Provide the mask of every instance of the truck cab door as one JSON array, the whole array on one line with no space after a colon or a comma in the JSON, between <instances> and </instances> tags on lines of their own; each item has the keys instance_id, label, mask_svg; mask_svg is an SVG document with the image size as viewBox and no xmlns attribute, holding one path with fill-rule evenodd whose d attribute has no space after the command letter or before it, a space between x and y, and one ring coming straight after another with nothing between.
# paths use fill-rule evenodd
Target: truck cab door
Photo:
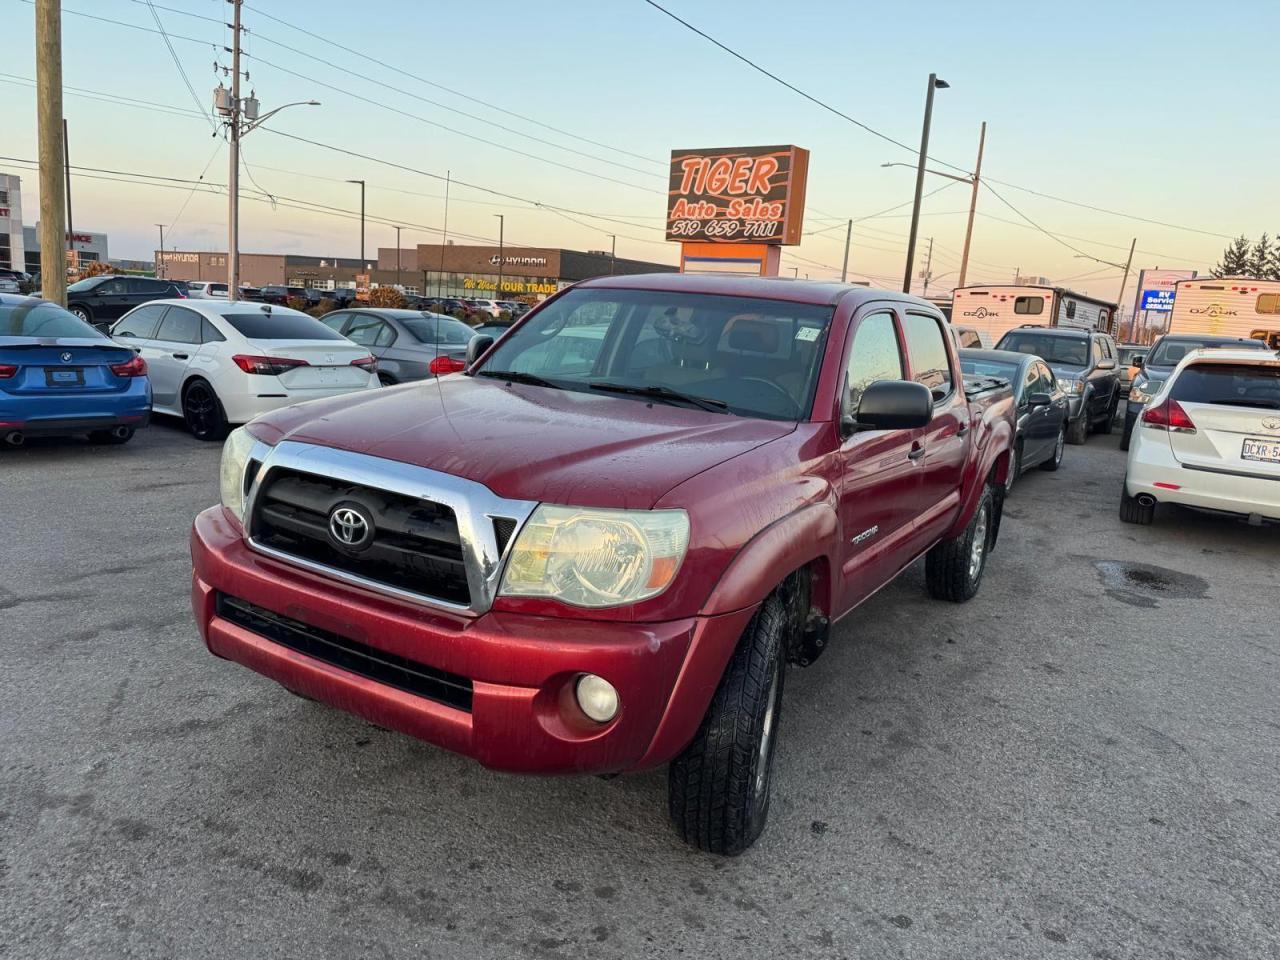
<instances>
[{"instance_id":1,"label":"truck cab door","mask_svg":"<svg viewBox=\"0 0 1280 960\"><path fill-rule=\"evenodd\" d=\"M837 455L840 473L839 514L841 532L839 609L841 613L855 606L886 583L911 559L904 540L910 535L919 483L917 430L858 430L845 437ZM855 414L862 391L874 381L903 379L906 371L897 316L892 310L871 305L854 318L844 354L845 372L843 405Z\"/></svg>"},{"instance_id":2,"label":"truck cab door","mask_svg":"<svg viewBox=\"0 0 1280 960\"><path fill-rule=\"evenodd\" d=\"M955 361L951 343L941 322L931 314L906 310L901 318L909 377L929 388L934 397L934 409L932 421L918 435L919 489L914 511L913 535L910 541L914 554L929 548L952 525L960 508L963 477L969 445L970 413L958 365Z\"/></svg>"}]
</instances>

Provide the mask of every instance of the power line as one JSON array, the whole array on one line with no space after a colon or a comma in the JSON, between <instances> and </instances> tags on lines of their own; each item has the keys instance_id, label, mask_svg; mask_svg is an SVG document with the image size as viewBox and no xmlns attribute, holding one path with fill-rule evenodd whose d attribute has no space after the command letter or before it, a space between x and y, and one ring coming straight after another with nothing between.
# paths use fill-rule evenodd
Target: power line
<instances>
[{"instance_id":1,"label":"power line","mask_svg":"<svg viewBox=\"0 0 1280 960\"><path fill-rule=\"evenodd\" d=\"M212 117L204 113L202 103L190 81L185 69L181 63L160 19L154 4L147 0L146 4L153 18L157 28L180 75L184 84L197 108L208 119L213 130L217 132L217 123Z\"/></svg>"}]
</instances>

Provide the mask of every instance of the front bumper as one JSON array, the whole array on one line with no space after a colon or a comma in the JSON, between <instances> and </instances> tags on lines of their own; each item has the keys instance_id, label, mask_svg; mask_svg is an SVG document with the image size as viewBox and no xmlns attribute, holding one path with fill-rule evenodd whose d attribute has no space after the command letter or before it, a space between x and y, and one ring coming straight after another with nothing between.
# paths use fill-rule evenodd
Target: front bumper
<instances>
[{"instance_id":1,"label":"front bumper","mask_svg":"<svg viewBox=\"0 0 1280 960\"><path fill-rule=\"evenodd\" d=\"M1187 467L1174 456L1166 434L1152 428L1137 427L1132 438L1125 480L1125 488L1130 497L1148 493L1158 501L1242 516L1258 515L1269 520L1280 520L1280 482L1270 478L1242 476Z\"/></svg>"},{"instance_id":2,"label":"front bumper","mask_svg":"<svg viewBox=\"0 0 1280 960\"><path fill-rule=\"evenodd\" d=\"M593 622L491 612L471 619L361 590L250 551L235 521L218 505L198 515L192 533L192 606L201 635L211 653L239 663L290 688L376 723L471 757L490 768L535 773L611 773L664 763L681 750L692 736L716 685L713 679L684 677L687 654L695 644L733 644L754 611L657 623ZM373 649L471 682L470 710L401 689L292 649L218 614L219 593ZM572 696L576 677L587 672L603 676L619 690L620 714L607 724L595 724L580 713Z\"/></svg>"}]
</instances>

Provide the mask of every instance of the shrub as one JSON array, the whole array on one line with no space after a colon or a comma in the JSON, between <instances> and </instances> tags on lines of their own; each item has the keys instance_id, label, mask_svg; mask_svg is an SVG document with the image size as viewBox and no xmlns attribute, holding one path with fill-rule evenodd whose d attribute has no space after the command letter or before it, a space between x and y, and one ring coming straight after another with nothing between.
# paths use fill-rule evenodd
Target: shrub
<instances>
[{"instance_id":1,"label":"shrub","mask_svg":"<svg viewBox=\"0 0 1280 960\"><path fill-rule=\"evenodd\" d=\"M322 298L319 303L306 311L309 315L318 319L330 312L335 308L334 301L328 298Z\"/></svg>"},{"instance_id":2,"label":"shrub","mask_svg":"<svg viewBox=\"0 0 1280 960\"><path fill-rule=\"evenodd\" d=\"M286 305L288 308L302 312L307 312L309 307L309 303L305 298L293 296L286 297Z\"/></svg>"},{"instance_id":3,"label":"shrub","mask_svg":"<svg viewBox=\"0 0 1280 960\"><path fill-rule=\"evenodd\" d=\"M79 273L80 278L84 279L105 274L112 274L116 271L108 263L101 261L91 261L82 267Z\"/></svg>"},{"instance_id":4,"label":"shrub","mask_svg":"<svg viewBox=\"0 0 1280 960\"><path fill-rule=\"evenodd\" d=\"M395 309L405 309L408 303L402 292L393 287L378 287L369 291L368 306Z\"/></svg>"}]
</instances>

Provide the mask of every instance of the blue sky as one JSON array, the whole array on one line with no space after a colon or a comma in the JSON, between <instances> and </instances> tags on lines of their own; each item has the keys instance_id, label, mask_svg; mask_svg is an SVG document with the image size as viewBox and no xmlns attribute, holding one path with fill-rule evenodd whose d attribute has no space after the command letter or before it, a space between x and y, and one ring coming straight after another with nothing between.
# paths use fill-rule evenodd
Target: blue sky
<instances>
[{"instance_id":1,"label":"blue sky","mask_svg":"<svg viewBox=\"0 0 1280 960\"><path fill-rule=\"evenodd\" d=\"M526 198L630 221L568 220L543 209L454 186L449 230L496 238L496 212L505 215L507 242L605 249L616 231L619 254L674 262L676 248L661 239L666 157L672 148L793 142L812 150L807 231L825 230L844 217L863 217L910 198L913 173L880 165L913 157L786 91L639 0L457 3L370 0L358 6L333 0L254 1L245 8L251 81L264 107L315 97L323 106L288 110L274 123L277 129ZM668 8L787 79L898 141L917 143L927 74L933 69L952 85L937 96L931 155L965 168L973 164L980 121L989 123L985 174L1009 184L1204 231L1174 229L1098 213L992 183L1017 210L1088 255L1123 261L1130 238L1138 236L1137 266L1212 266L1230 234L1280 230L1274 64L1280 5L1262 2L1184 3L871 3L668 0ZM245 157L257 183L271 194L356 210L359 191L341 180L366 178L369 215L405 222L404 245L438 240L442 185L432 179L255 131L245 142ZM202 119L68 95L73 164L177 177L225 183L227 159ZM154 29L151 11L137 0L67 0L63 7L66 86L196 110L161 36L76 16L75 10ZM224 249L225 199L197 194L184 206L186 190L81 179L73 184L77 226L110 232L113 256L149 256L160 221L181 248ZM1016 267L1101 294L1117 292L1120 271L1091 262L1026 224L991 193L981 194L970 279L1007 281ZM340 218L247 200L243 206L242 250L346 255L358 252L358 224ZM229 32L214 22L156 9L203 106L215 81L213 60ZM901 275L906 209L856 225L851 271L880 280ZM968 190L958 184L926 200L921 234L935 237L935 288L954 283ZM8 80L4 156L34 158L36 149L34 88ZM830 276L843 255L843 227L810 235L783 257L803 275ZM0 79L34 77L33 44L14 43ZM166 6L213 19L230 15L226 0L159 0ZM596 146L429 86L424 79L601 144ZM4 0L8 21L33 36L33 7L21 0ZM0 169L24 175L28 223L36 210L35 173L0 160ZM370 224L368 247L392 245L392 227ZM371 59L353 56L287 24L343 44ZM401 89L397 92L351 75L349 69Z\"/></svg>"}]
</instances>

